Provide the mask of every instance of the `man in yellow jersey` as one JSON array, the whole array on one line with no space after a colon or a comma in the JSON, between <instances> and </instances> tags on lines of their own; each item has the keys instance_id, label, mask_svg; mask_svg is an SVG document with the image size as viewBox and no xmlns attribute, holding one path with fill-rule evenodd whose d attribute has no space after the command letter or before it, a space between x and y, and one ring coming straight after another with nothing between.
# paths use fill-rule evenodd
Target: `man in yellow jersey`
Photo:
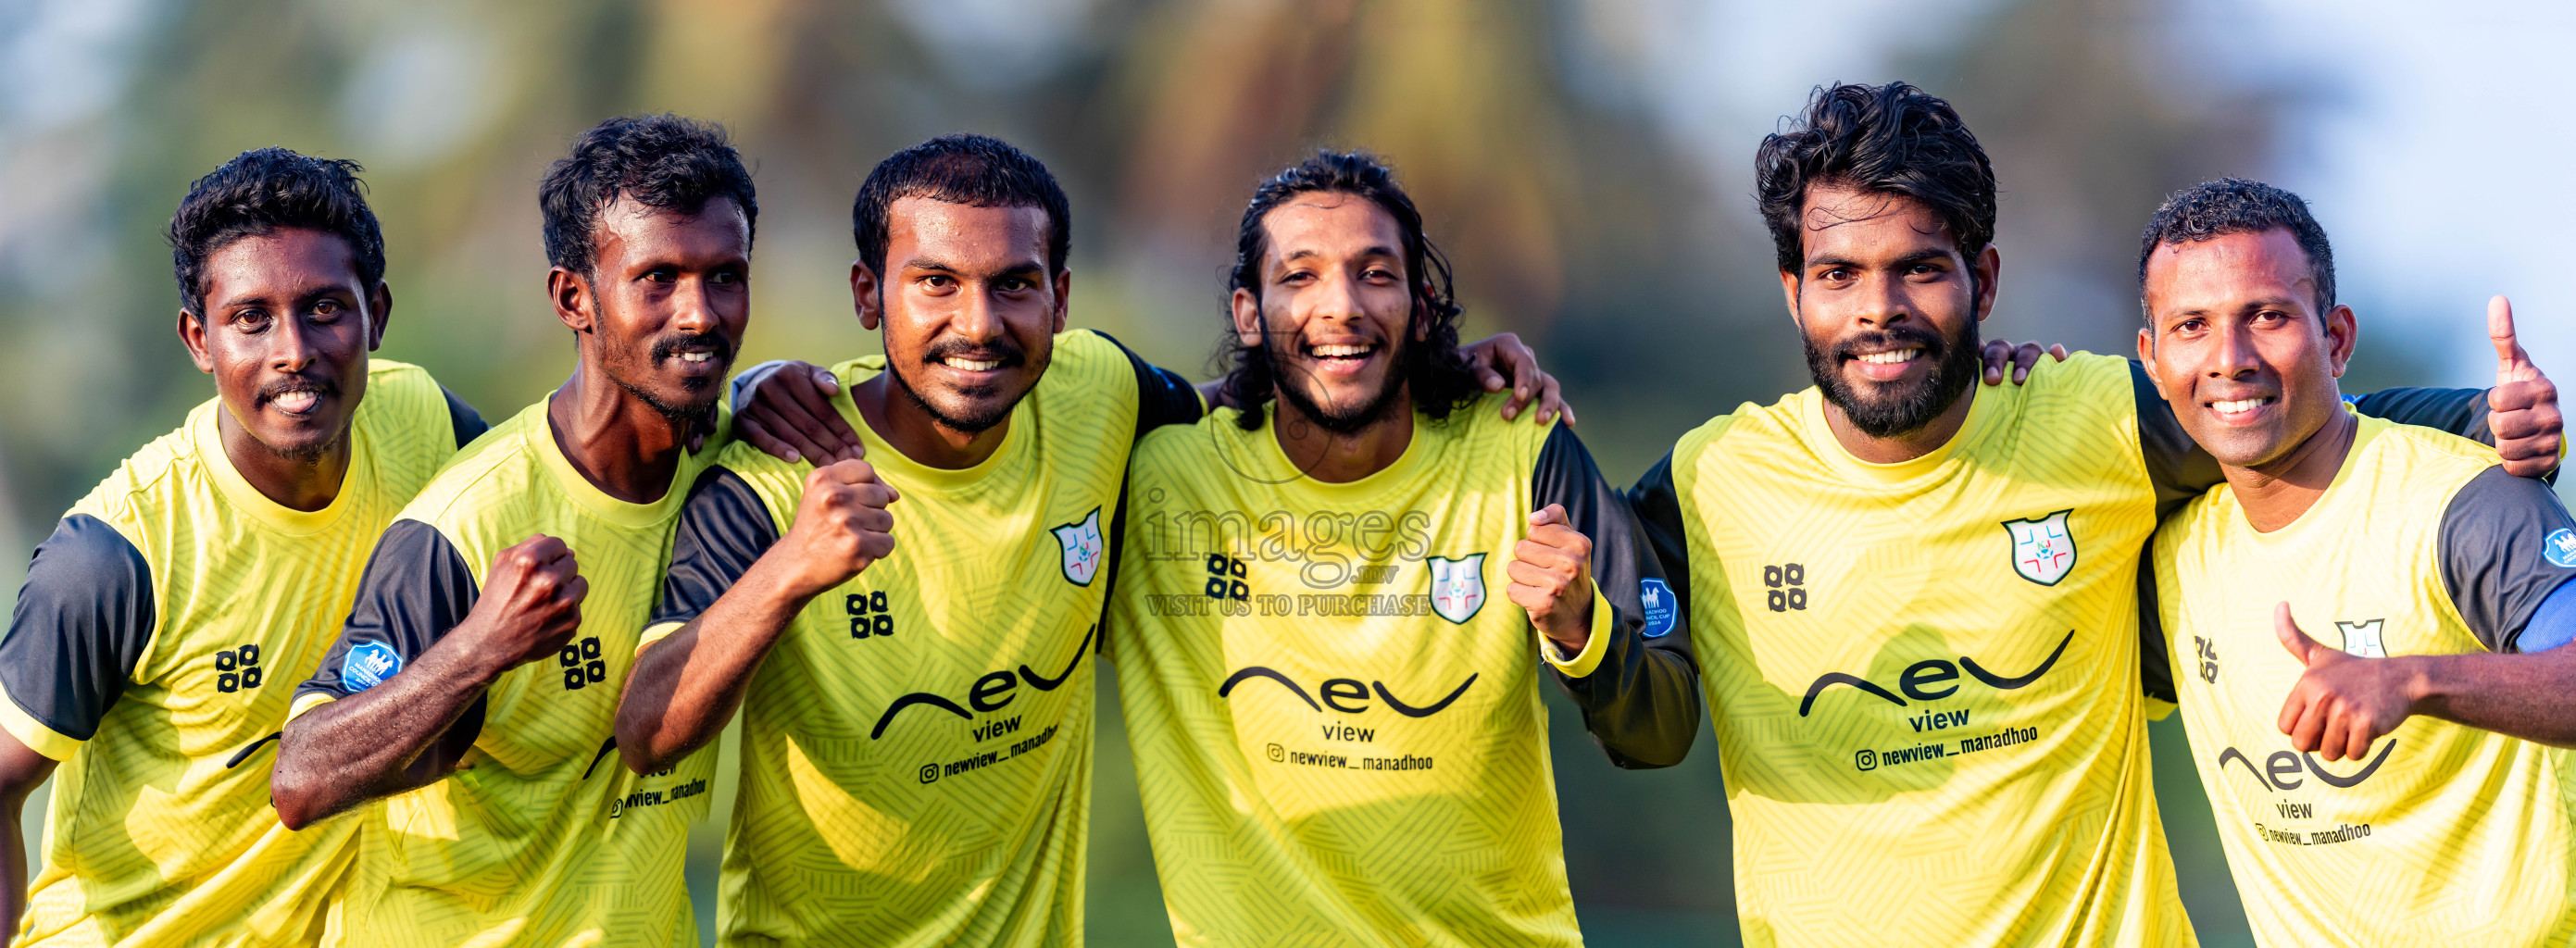
<instances>
[{"instance_id":1,"label":"man in yellow jersey","mask_svg":"<svg viewBox=\"0 0 2576 948\"><path fill-rule=\"evenodd\" d=\"M2220 480L2135 363L2089 354L2038 365L2023 387L1974 386L1977 327L1998 293L1994 176L1983 152L1950 105L1906 84L1820 88L1800 122L1764 141L1756 161L1758 202L1775 241L1781 286L1817 385L1766 407L1747 404L1686 435L1631 495L1689 617L1731 801L1737 901L1748 946L1880 944L1891 939L1978 945L2176 945L2192 943L2151 796L2144 691L2171 700L2162 647L2141 651L2140 560L2159 515ZM2407 390L2363 398L2362 412L2445 421L2457 432L2512 435L2503 452L2530 474L2555 467L2556 393L2542 384L2487 392Z\"/></svg>"},{"instance_id":2,"label":"man in yellow jersey","mask_svg":"<svg viewBox=\"0 0 2576 948\"><path fill-rule=\"evenodd\" d=\"M2187 432L2220 463L2226 479L2165 523L2154 544L2162 623L2184 665L2179 702L2231 868L2259 941L2269 946L2562 945L2576 937L2575 773L2565 747L2576 744L2576 595L2576 526L2545 484L2505 473L2492 448L2443 433L2355 415L2345 409L2337 382L2356 346L2356 315L2336 300L2328 237L2298 196L2258 182L2224 178L2176 194L2157 211L2142 240L2142 360ZM2513 339L2510 307L2499 297L2491 306L2501 385L2538 377ZM2316 638L2291 621L2307 615Z\"/></svg>"},{"instance_id":3,"label":"man in yellow jersey","mask_svg":"<svg viewBox=\"0 0 2576 948\"><path fill-rule=\"evenodd\" d=\"M843 363L812 390L814 415L778 424L777 450L851 459L814 473L738 441L699 477L683 510L668 582L620 711L620 748L630 768L650 773L712 741L739 708L744 718L743 786L729 836L718 927L723 944L1056 945L1080 943L1094 700L1091 668L1129 448L1145 430L1201 416L1201 393L1096 331L1069 330L1069 204L1049 171L1037 159L991 137L953 134L895 154L873 169L854 202L853 304L863 327L882 331L886 355ZM1552 385L1507 336L1482 346L1553 414ZM853 487L829 476L841 466L871 471L889 486ZM898 516L879 509L899 491ZM773 378L809 379L802 366Z\"/></svg>"},{"instance_id":4,"label":"man in yellow jersey","mask_svg":"<svg viewBox=\"0 0 2576 948\"><path fill-rule=\"evenodd\" d=\"M274 776L276 807L289 826L307 826L362 804L359 863L344 909L351 945L673 945L696 939L682 872L686 825L703 815L713 754L697 755L640 778L610 761L613 714L637 633L652 606L685 487L715 451L687 448L696 437L721 446L720 388L749 317L748 279L757 207L751 178L719 127L670 115L609 119L585 133L540 183L554 313L573 333L580 362L567 383L472 444L382 534L338 643L298 691Z\"/></svg>"},{"instance_id":5,"label":"man in yellow jersey","mask_svg":"<svg viewBox=\"0 0 2576 948\"><path fill-rule=\"evenodd\" d=\"M1148 825L1173 929L1182 945L1569 945L1581 942L1565 875L1539 688L1540 668L1551 668L1616 761L1658 767L1681 758L1698 724L1689 635L1621 500L1567 427L1508 423L1491 411L1460 364L1448 265L1424 235L1421 216L1385 166L1365 154L1323 152L1261 184L1241 221L1229 323L1236 364L1225 385L1232 407L1146 436L1132 462L1121 575L1110 600L1104 656L1115 662Z\"/></svg>"},{"instance_id":6,"label":"man in yellow jersey","mask_svg":"<svg viewBox=\"0 0 2576 948\"><path fill-rule=\"evenodd\" d=\"M380 226L361 195L357 165L270 148L245 152L194 183L169 225L181 305L176 328L199 370L214 375L218 396L130 459L69 510L36 553L0 653L0 818L0 928L19 945L280 945L312 943L329 924L328 906L348 874L351 827L292 833L270 812L264 751L285 721L293 679L325 652L354 594L364 549L458 446L484 430L481 418L416 367L369 357L383 337L391 307ZM20 912L27 879L18 830L23 799L49 775L55 776L43 868Z\"/></svg>"}]
</instances>

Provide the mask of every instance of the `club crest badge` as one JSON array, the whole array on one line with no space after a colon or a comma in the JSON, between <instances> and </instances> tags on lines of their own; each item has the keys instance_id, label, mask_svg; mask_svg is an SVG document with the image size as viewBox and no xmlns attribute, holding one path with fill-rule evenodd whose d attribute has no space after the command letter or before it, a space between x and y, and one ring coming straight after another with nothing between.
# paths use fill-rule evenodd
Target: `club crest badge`
<instances>
[{"instance_id":1,"label":"club crest badge","mask_svg":"<svg viewBox=\"0 0 2576 948\"><path fill-rule=\"evenodd\" d=\"M373 641L362 641L357 643L345 654L340 676L344 689L352 693L367 690L392 677L400 671L404 663L400 654L386 644Z\"/></svg>"},{"instance_id":2,"label":"club crest badge","mask_svg":"<svg viewBox=\"0 0 2576 948\"><path fill-rule=\"evenodd\" d=\"M2566 528L2560 528L2547 535L2543 542L2543 556L2546 561L2561 568L2576 568L2576 532Z\"/></svg>"},{"instance_id":3,"label":"club crest badge","mask_svg":"<svg viewBox=\"0 0 2576 948\"><path fill-rule=\"evenodd\" d=\"M1455 560L1434 556L1427 558L1430 569L1430 597L1433 610L1441 617L1456 624L1463 624L1480 610L1487 596L1481 569L1487 554L1479 553Z\"/></svg>"},{"instance_id":4,"label":"club crest badge","mask_svg":"<svg viewBox=\"0 0 2576 948\"><path fill-rule=\"evenodd\" d=\"M1082 521L1052 528L1052 532L1061 544L1063 576L1077 586L1089 586L1098 571L1105 555L1105 544L1099 527L1099 508L1095 507Z\"/></svg>"},{"instance_id":5,"label":"club crest badge","mask_svg":"<svg viewBox=\"0 0 2576 948\"><path fill-rule=\"evenodd\" d=\"M1640 600L1645 623L1640 635L1645 638L1658 638L1669 634L1675 626L1678 615L1678 599L1664 580L1655 578L1643 578L1640 582Z\"/></svg>"},{"instance_id":6,"label":"club crest badge","mask_svg":"<svg viewBox=\"0 0 2576 948\"><path fill-rule=\"evenodd\" d=\"M2054 586L2066 576L2077 560L2077 549L2067 526L2067 519L2072 512L2071 508L2039 518L2004 521L2001 525L2007 530L2011 540L2011 563L2017 574L2030 581L2045 586Z\"/></svg>"},{"instance_id":7,"label":"club crest badge","mask_svg":"<svg viewBox=\"0 0 2576 948\"><path fill-rule=\"evenodd\" d=\"M2384 619L2374 619L2363 622L2336 621L2336 626L2342 637L2342 650L2355 657L2366 658L2383 658L2387 657L2382 641Z\"/></svg>"}]
</instances>

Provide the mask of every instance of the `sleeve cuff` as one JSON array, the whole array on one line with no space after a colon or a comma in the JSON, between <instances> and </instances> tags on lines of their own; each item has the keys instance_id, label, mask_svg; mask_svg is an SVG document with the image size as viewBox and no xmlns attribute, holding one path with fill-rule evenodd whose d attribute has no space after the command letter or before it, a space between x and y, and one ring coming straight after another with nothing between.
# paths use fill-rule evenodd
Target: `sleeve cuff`
<instances>
[{"instance_id":1,"label":"sleeve cuff","mask_svg":"<svg viewBox=\"0 0 2576 948\"><path fill-rule=\"evenodd\" d=\"M667 621L650 625L644 630L639 638L637 649L640 654L642 649L675 633L687 624L683 621Z\"/></svg>"},{"instance_id":2,"label":"sleeve cuff","mask_svg":"<svg viewBox=\"0 0 2576 948\"><path fill-rule=\"evenodd\" d=\"M67 761L85 742L58 733L29 715L12 700L0 698L0 730L4 730L29 749L57 763Z\"/></svg>"},{"instance_id":3,"label":"sleeve cuff","mask_svg":"<svg viewBox=\"0 0 2576 948\"><path fill-rule=\"evenodd\" d=\"M291 705L286 720L290 722L313 709L336 700L332 695L320 692L308 692L296 696Z\"/></svg>"},{"instance_id":4,"label":"sleeve cuff","mask_svg":"<svg viewBox=\"0 0 2576 948\"><path fill-rule=\"evenodd\" d=\"M728 385L727 400L737 413L742 409L742 397L762 380L786 364L784 360L769 360L741 370Z\"/></svg>"},{"instance_id":5,"label":"sleeve cuff","mask_svg":"<svg viewBox=\"0 0 2576 948\"><path fill-rule=\"evenodd\" d=\"M1595 580L1592 607L1593 613L1588 640L1583 649L1570 659L1563 656L1554 642L1540 634L1540 648L1543 659L1569 679L1585 678L1600 665L1606 655L1606 643L1611 636L1616 622L1615 613L1600 592L1599 583Z\"/></svg>"}]
</instances>

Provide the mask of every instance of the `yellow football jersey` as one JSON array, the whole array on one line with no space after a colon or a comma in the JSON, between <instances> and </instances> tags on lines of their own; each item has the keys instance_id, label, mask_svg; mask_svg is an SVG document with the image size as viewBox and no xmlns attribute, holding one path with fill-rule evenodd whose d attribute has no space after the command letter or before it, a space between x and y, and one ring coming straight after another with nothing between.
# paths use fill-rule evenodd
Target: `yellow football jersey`
<instances>
[{"instance_id":1,"label":"yellow football jersey","mask_svg":"<svg viewBox=\"0 0 2576 948\"><path fill-rule=\"evenodd\" d=\"M467 614L494 555L539 533L564 540L588 584L579 633L557 656L505 672L459 724L479 721L479 732L459 771L427 787L385 799L346 819L361 824L358 865L343 909L349 945L672 945L694 943L697 934L682 873L688 824L704 817L716 752L704 749L669 771L639 777L624 768L614 749L614 715L640 632L655 602L686 487L726 443L718 433L696 454L684 454L670 489L655 502L636 504L610 497L589 482L561 453L542 399L465 448L392 524L374 549L340 640L297 694L294 713L361 691L399 673Z\"/></svg>"},{"instance_id":2,"label":"yellow football jersey","mask_svg":"<svg viewBox=\"0 0 2576 948\"><path fill-rule=\"evenodd\" d=\"M743 705L742 785L728 835L718 913L719 942L726 945L1049 946L1081 943L1094 698L1091 663L1107 576L1108 541L1130 448L1140 429L1198 417L1197 393L1094 331L1061 334L1039 384L1013 409L1002 445L985 462L960 471L928 467L903 456L862 419L847 393L885 368L877 355L839 365L836 406L861 438L877 475L902 493L893 509L896 553L808 605L761 663ZM791 526L811 465L786 463L738 442L696 481L683 513L664 601L645 640L653 642L701 614Z\"/></svg>"},{"instance_id":3,"label":"yellow football jersey","mask_svg":"<svg viewBox=\"0 0 2576 948\"><path fill-rule=\"evenodd\" d=\"M1173 929L1181 945L1580 945L1566 874L1538 678L1542 660L1556 665L1588 712L1661 685L1660 709L1685 715L1676 728L1684 745L1697 723L1688 660L1673 608L1640 606L1642 589L1662 590L1662 577L1637 565L1634 523L1567 429L1500 419L1494 395L1434 420L1417 412L1411 444L1389 468L1348 484L1306 479L1279 448L1271 418L1247 432L1232 409L1148 435L1131 463L1129 509L1107 633L1153 848ZM1521 608L1504 599L1505 569L1532 509L1564 502L1578 528L1596 540L1593 631L1583 653L1567 659L1544 646ZM1582 683L1598 676L1640 686L1587 692ZM1622 736L1595 727L1616 753Z\"/></svg>"},{"instance_id":4,"label":"yellow football jersey","mask_svg":"<svg viewBox=\"0 0 2576 948\"><path fill-rule=\"evenodd\" d=\"M2534 540L2568 532L2566 515L2541 484L2504 475L2491 448L2434 431L2365 418L2341 470L2325 493L2298 520L2269 534L2253 531L2229 489L2221 484L2164 525L2155 546L2160 608L2178 665L2181 709L2232 872L2258 939L2267 946L2563 945L2576 938L2576 841L2569 832L2576 792L2570 752L2430 717L2415 716L2376 743L2365 760L2330 763L2292 750L2276 719L2304 668L2275 637L2274 606L2287 600L2304 630L2324 645L2371 658L2507 650L2535 601L2576 573L2576 557L2551 556ZM2482 524L2517 519L2527 528L2496 530Z\"/></svg>"},{"instance_id":5,"label":"yellow football jersey","mask_svg":"<svg viewBox=\"0 0 2576 948\"><path fill-rule=\"evenodd\" d=\"M26 746L63 763L54 775L42 869L34 879L16 945L283 945L310 943L326 925L326 908L350 865L350 825L337 824L291 833L268 805L272 742L286 719L294 679L322 659L350 605L366 547L481 421L417 367L374 359L352 425L351 461L337 496L321 511L294 511L262 496L227 459L216 424L220 400L197 406L180 428L152 442L71 508L34 560L0 653L0 724Z\"/></svg>"},{"instance_id":6,"label":"yellow football jersey","mask_svg":"<svg viewBox=\"0 0 2576 948\"><path fill-rule=\"evenodd\" d=\"M2175 945L2192 943L2152 795L2140 675L2138 569L2155 521L2156 489L2140 441L2141 384L2125 360L2080 354L2061 364L2043 360L2023 386L1980 387L1962 429L1942 448L1912 461L1878 465L1854 459L1833 437L1814 387L1769 406L1746 405L1684 436L1648 492L1677 510L1688 569L1667 556L1688 606L1733 815L1737 903L1746 945L1863 945L1896 941L1969 945Z\"/></svg>"}]
</instances>

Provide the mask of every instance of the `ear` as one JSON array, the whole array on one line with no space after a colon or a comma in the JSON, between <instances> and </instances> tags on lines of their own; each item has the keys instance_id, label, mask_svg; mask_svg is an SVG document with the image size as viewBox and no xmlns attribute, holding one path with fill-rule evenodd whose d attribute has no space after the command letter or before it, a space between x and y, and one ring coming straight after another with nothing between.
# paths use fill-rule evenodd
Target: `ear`
<instances>
[{"instance_id":1,"label":"ear","mask_svg":"<svg viewBox=\"0 0 2576 948\"><path fill-rule=\"evenodd\" d=\"M1778 273L1785 304L1794 325L1802 328L1799 294L1801 283L1799 274L1789 270L1783 270Z\"/></svg>"},{"instance_id":2,"label":"ear","mask_svg":"<svg viewBox=\"0 0 2576 948\"><path fill-rule=\"evenodd\" d=\"M547 273L549 296L559 320L577 333L591 331L597 327L597 315L593 288L589 280L563 267L554 267Z\"/></svg>"},{"instance_id":3,"label":"ear","mask_svg":"<svg viewBox=\"0 0 2576 948\"><path fill-rule=\"evenodd\" d=\"M2154 336L2152 326L2141 328L2138 332L2136 341L2139 360L2143 369L2161 393L2162 387L2159 366L2155 357Z\"/></svg>"},{"instance_id":4,"label":"ear","mask_svg":"<svg viewBox=\"0 0 2576 948\"><path fill-rule=\"evenodd\" d=\"M206 347L206 327L199 317L182 308L177 317L177 333L190 354L192 362L201 373L211 374L214 370L214 362Z\"/></svg>"},{"instance_id":5,"label":"ear","mask_svg":"<svg viewBox=\"0 0 2576 948\"><path fill-rule=\"evenodd\" d=\"M2327 313L2323 321L2323 327L2328 345L2328 357L2332 376L2339 379L2344 375L2357 346L2357 319L2350 306L2339 304Z\"/></svg>"},{"instance_id":6,"label":"ear","mask_svg":"<svg viewBox=\"0 0 2576 948\"><path fill-rule=\"evenodd\" d=\"M372 352L378 349L385 334L393 303L393 298L387 283L380 279L369 296L368 306L370 318L369 327L368 351Z\"/></svg>"},{"instance_id":7,"label":"ear","mask_svg":"<svg viewBox=\"0 0 2576 948\"><path fill-rule=\"evenodd\" d=\"M850 271L850 281L854 311L863 328L867 330L877 330L882 323L882 289L874 272L861 261L853 261Z\"/></svg>"},{"instance_id":8,"label":"ear","mask_svg":"<svg viewBox=\"0 0 2576 948\"><path fill-rule=\"evenodd\" d=\"M1263 345L1265 334L1259 300L1248 289L1238 288L1231 293L1230 304L1234 325L1240 344L1247 347Z\"/></svg>"},{"instance_id":9,"label":"ear","mask_svg":"<svg viewBox=\"0 0 2576 948\"><path fill-rule=\"evenodd\" d=\"M1051 334L1061 334L1066 330L1069 305L1069 298L1071 274L1069 268L1054 275L1054 298Z\"/></svg>"},{"instance_id":10,"label":"ear","mask_svg":"<svg viewBox=\"0 0 2576 948\"><path fill-rule=\"evenodd\" d=\"M1977 278L1976 289L1978 298L1974 301L1976 318L1982 323L1990 315L1997 296L2000 267L1999 251L1990 244L1979 253L1971 268Z\"/></svg>"}]
</instances>

